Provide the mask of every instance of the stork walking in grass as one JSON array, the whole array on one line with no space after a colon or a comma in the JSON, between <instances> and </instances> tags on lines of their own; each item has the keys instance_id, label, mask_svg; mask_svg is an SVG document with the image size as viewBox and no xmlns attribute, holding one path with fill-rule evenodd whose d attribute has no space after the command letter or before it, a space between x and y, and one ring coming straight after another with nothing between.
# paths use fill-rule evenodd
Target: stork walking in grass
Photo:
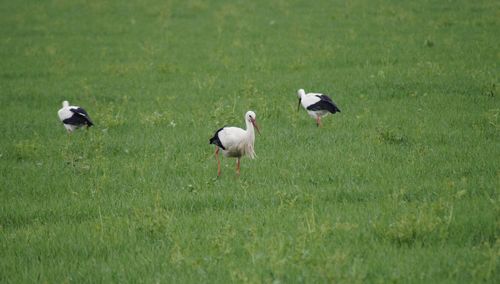
<instances>
[{"instance_id":1,"label":"stork walking in grass","mask_svg":"<svg viewBox=\"0 0 500 284\"><path fill-rule=\"evenodd\" d=\"M82 108L78 106L70 106L68 101L63 101L63 107L58 111L58 115L60 120L63 124L69 134L74 131L74 130L83 126L92 127L93 123L87 112Z\"/></svg>"},{"instance_id":2,"label":"stork walking in grass","mask_svg":"<svg viewBox=\"0 0 500 284\"><path fill-rule=\"evenodd\" d=\"M213 137L210 140L210 144L214 144L216 147L215 152L215 156L218 164L217 175L221 176L221 168L219 156L219 152L221 148L224 156L237 158L236 173L240 175L240 158L245 155L246 155L253 159L255 156L254 146L255 136L254 127L260 135L259 127L256 123L256 114L252 111L248 111L245 115L246 130L236 127L223 127L217 130Z\"/></svg>"},{"instance_id":3,"label":"stork walking in grass","mask_svg":"<svg viewBox=\"0 0 500 284\"><path fill-rule=\"evenodd\" d=\"M323 94L317 93L305 93L304 89L299 89L297 93L299 99L298 110L301 104L308 113L312 118L316 119L316 123L318 127L321 126L321 117L326 115L329 113L333 114L337 112L341 112L340 110L332 100L329 96Z\"/></svg>"}]
</instances>

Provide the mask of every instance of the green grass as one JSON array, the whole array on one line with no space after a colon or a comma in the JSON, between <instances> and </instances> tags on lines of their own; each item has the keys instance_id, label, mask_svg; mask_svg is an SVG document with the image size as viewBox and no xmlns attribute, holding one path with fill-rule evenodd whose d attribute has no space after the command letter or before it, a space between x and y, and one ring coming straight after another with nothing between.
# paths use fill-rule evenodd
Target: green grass
<instances>
[{"instance_id":1,"label":"green grass","mask_svg":"<svg viewBox=\"0 0 500 284\"><path fill-rule=\"evenodd\" d=\"M249 282L295 283L299 282L388 283L499 283L500 220L499 50L500 4L492 1L297 1L55 1L2 1L0 9L0 283L122 282L202 283ZM216 164L208 138L222 125L243 126L243 114L254 109L263 134L256 137L257 160L242 159L242 177L235 177L235 160L223 159L222 178L216 178ZM324 128L318 128L304 110L296 111L298 89L329 93L343 112L323 119ZM69 137L55 115L64 99L87 109L97 125L88 131L81 130Z\"/></svg>"}]
</instances>

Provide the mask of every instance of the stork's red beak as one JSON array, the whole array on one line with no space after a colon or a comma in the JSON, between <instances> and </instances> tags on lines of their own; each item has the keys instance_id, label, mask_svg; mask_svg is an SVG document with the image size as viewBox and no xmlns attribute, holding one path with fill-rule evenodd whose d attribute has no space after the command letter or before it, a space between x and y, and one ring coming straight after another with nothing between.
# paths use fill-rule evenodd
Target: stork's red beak
<instances>
[{"instance_id":1,"label":"stork's red beak","mask_svg":"<svg viewBox=\"0 0 500 284\"><path fill-rule=\"evenodd\" d=\"M259 134L259 135L261 134L258 126L255 119L251 118L251 120L252 124Z\"/></svg>"},{"instance_id":2,"label":"stork's red beak","mask_svg":"<svg viewBox=\"0 0 500 284\"><path fill-rule=\"evenodd\" d=\"M301 99L300 97L298 101L298 106L297 110L299 110L300 109Z\"/></svg>"}]
</instances>

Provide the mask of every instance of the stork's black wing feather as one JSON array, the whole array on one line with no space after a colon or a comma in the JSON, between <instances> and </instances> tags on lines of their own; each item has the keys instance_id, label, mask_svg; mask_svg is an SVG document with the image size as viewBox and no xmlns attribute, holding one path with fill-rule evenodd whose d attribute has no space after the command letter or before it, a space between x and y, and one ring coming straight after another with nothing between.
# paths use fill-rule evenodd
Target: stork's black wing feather
<instances>
[{"instance_id":1,"label":"stork's black wing feather","mask_svg":"<svg viewBox=\"0 0 500 284\"><path fill-rule=\"evenodd\" d=\"M93 123L90 117L86 111L82 108L78 107L80 108L72 108L69 110L75 114L68 120L74 120L79 122L79 124L87 124L89 127L93 125ZM74 123L70 123L68 124L72 124Z\"/></svg>"},{"instance_id":2,"label":"stork's black wing feather","mask_svg":"<svg viewBox=\"0 0 500 284\"><path fill-rule=\"evenodd\" d=\"M222 148L224 150L226 150L227 149L223 146L221 141L220 140L218 135L220 131L222 131L224 127L223 127L219 129L218 129L212 138L209 139L210 143L208 144L213 144L218 146Z\"/></svg>"},{"instance_id":3,"label":"stork's black wing feather","mask_svg":"<svg viewBox=\"0 0 500 284\"><path fill-rule=\"evenodd\" d=\"M85 117L75 114L72 115L72 116L63 120L62 122L65 124L73 125L78 126L84 125L88 122L87 121L85 118Z\"/></svg>"},{"instance_id":4,"label":"stork's black wing feather","mask_svg":"<svg viewBox=\"0 0 500 284\"><path fill-rule=\"evenodd\" d=\"M320 101L307 107L307 110L316 111L320 110L324 110L328 111L332 113L341 112L339 108L336 105L331 99L331 98L325 95L317 95L318 98L320 98Z\"/></svg>"}]
</instances>

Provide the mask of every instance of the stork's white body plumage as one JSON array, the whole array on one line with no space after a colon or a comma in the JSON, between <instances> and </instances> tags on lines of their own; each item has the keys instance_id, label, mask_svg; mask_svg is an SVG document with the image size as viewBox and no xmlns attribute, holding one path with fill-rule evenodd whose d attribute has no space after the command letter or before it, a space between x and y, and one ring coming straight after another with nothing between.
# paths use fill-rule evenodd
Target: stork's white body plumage
<instances>
[{"instance_id":1,"label":"stork's white body plumage","mask_svg":"<svg viewBox=\"0 0 500 284\"><path fill-rule=\"evenodd\" d=\"M255 120L256 116L253 111L249 111L245 114L246 130L236 127L224 127L217 130L214 136L210 139L210 143L216 145L215 155L218 162L218 175L219 177L221 172L220 167L220 161L218 157L219 149L220 147L224 156L237 158L237 174L239 174L240 168L240 158L246 155L253 159L256 155L254 150L255 134L254 127L259 133L259 130Z\"/></svg>"},{"instance_id":2,"label":"stork's white body plumage","mask_svg":"<svg viewBox=\"0 0 500 284\"><path fill-rule=\"evenodd\" d=\"M89 127L93 125L93 123L88 114L84 109L78 106L71 106L68 101L63 101L63 106L58 112L58 116L60 120L63 124L69 134L78 128L79 128L85 125Z\"/></svg>"},{"instance_id":3,"label":"stork's white body plumage","mask_svg":"<svg viewBox=\"0 0 500 284\"><path fill-rule=\"evenodd\" d=\"M332 100L329 96L319 93L305 93L304 89L299 89L297 93L299 99L299 103L298 108L301 104L309 115L316 120L317 125L320 126L321 124L321 118L329 113L333 114L341 111Z\"/></svg>"},{"instance_id":4,"label":"stork's white body plumage","mask_svg":"<svg viewBox=\"0 0 500 284\"><path fill-rule=\"evenodd\" d=\"M307 107L314 104L315 104L322 100L318 97L323 94L317 93L309 93L304 95L303 95L301 100L301 104L303 107L312 118L316 119L317 117L321 117L329 113L325 110L308 110Z\"/></svg>"},{"instance_id":5,"label":"stork's white body plumage","mask_svg":"<svg viewBox=\"0 0 500 284\"><path fill-rule=\"evenodd\" d=\"M255 139L255 135L253 125L249 126L247 122L247 131L237 127L226 127L221 130L218 135L221 142L225 149L222 150L223 155L227 157L241 157L247 155L251 158L255 158L254 143Z\"/></svg>"}]
</instances>

